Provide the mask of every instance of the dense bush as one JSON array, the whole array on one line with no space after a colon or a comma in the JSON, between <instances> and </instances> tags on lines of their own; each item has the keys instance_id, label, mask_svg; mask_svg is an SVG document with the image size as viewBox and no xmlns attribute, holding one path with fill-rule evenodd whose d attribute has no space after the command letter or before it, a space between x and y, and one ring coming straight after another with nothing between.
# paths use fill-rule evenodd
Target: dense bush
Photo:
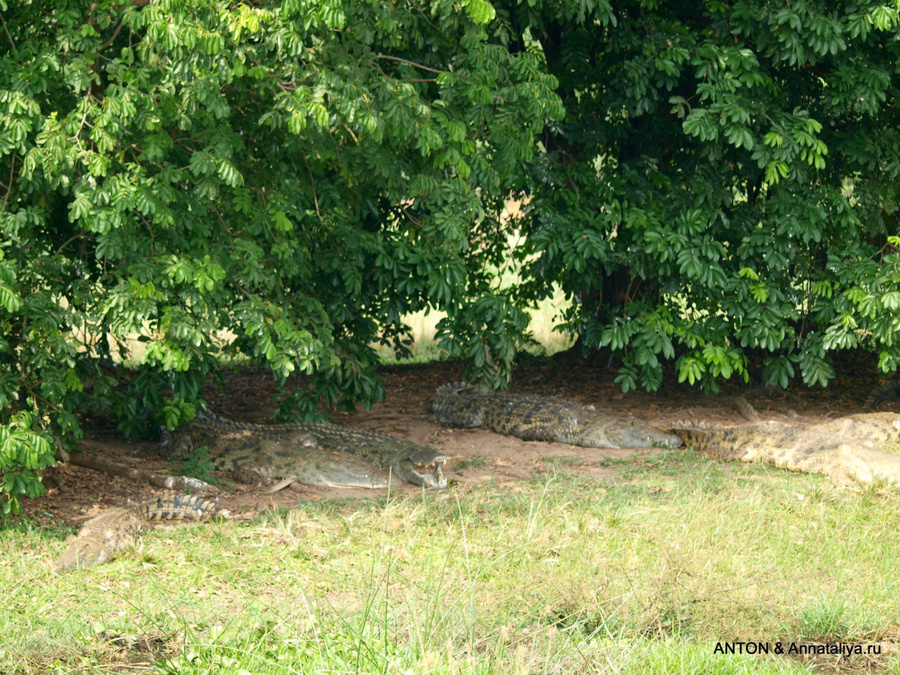
<instances>
[{"instance_id":1,"label":"dense bush","mask_svg":"<svg viewBox=\"0 0 900 675\"><path fill-rule=\"evenodd\" d=\"M400 316L427 306L442 308L455 321L492 294L491 279L468 275L497 245L492 241L473 249L473 234L504 199L515 167L535 152L534 134L562 110L535 50L514 54L487 39L493 8L482 0L432 4L426 14L418 2L271 2L252 5L222 0L131 2L71 0L45 10L37 3L5 7L0 53L0 313L3 367L0 402L6 432L0 451L8 509L16 509L15 496L39 491L35 471L52 459L51 435L68 444L77 436L76 408L87 403L111 406L126 431L152 430L163 421L171 427L194 414L203 382L222 354L244 354L268 366L280 379L300 370L312 374L312 392L286 402L310 413L317 399L333 404L384 397L374 373L373 341L389 341L402 349L409 336ZM117 356L116 345L137 334L146 342L140 370L123 385L117 369L79 363L82 357Z\"/></svg>"},{"instance_id":2,"label":"dense bush","mask_svg":"<svg viewBox=\"0 0 900 675\"><path fill-rule=\"evenodd\" d=\"M807 385L826 385L834 374L829 353L860 345L880 353L881 368L893 372L900 365L898 271L900 146L898 6L894 3L828 3L802 0L783 4L741 0L736 2L508 3L497 15L517 40L538 39L567 111L564 122L549 125L541 137L548 152L527 165L532 208L522 224L529 235L521 252L527 270L523 298L547 296L557 282L575 301L565 324L589 348L609 347L623 357L619 378L624 388L660 386L664 359L676 359L680 379L715 390L720 379L746 375L748 349L765 352L765 377L784 386L797 373Z\"/></svg>"},{"instance_id":3,"label":"dense bush","mask_svg":"<svg viewBox=\"0 0 900 675\"><path fill-rule=\"evenodd\" d=\"M785 386L796 374L808 385L826 384L833 374L829 353L861 345L879 353L882 370L894 371L900 358L898 200L900 137L897 109L898 8L891 3L757 2L494 2L484 0L284 2L63 0L52 5L0 2L0 388L0 466L6 511L17 510L19 495L39 493L38 472L80 435L76 413L89 406L112 412L126 433L144 433L191 418L202 403L200 389L223 355L245 355L282 380L296 371L310 374L311 387L283 398L283 415L314 415L318 402L342 406L381 399L372 343L385 341L402 351L410 336L400 317L426 307L445 311L438 338L450 353L470 360L469 376L505 387L516 353L528 339L526 307L560 286L574 302L561 327L578 335L586 348L609 347L622 357L619 380L624 388L660 386L664 360L675 360L680 378L714 391L720 379L747 375L747 350L765 353L765 377ZM522 232L517 282L505 289L490 271L508 259L511 229ZM125 340L139 336L145 347L135 370L115 366ZM512 197L528 204L520 219L504 221L503 206Z\"/></svg>"}]
</instances>

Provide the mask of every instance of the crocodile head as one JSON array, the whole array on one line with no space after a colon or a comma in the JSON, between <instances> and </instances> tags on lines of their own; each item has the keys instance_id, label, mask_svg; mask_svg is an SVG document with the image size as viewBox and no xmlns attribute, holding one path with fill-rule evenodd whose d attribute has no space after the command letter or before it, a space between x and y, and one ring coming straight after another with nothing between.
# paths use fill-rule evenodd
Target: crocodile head
<instances>
[{"instance_id":1,"label":"crocodile head","mask_svg":"<svg viewBox=\"0 0 900 675\"><path fill-rule=\"evenodd\" d=\"M391 470L406 481L429 488L438 489L443 489L447 487L447 481L442 472L442 468L447 459L445 455L431 448L408 449L396 455L395 461L391 463Z\"/></svg>"},{"instance_id":2,"label":"crocodile head","mask_svg":"<svg viewBox=\"0 0 900 675\"><path fill-rule=\"evenodd\" d=\"M618 420L617 424L608 426L604 431L607 438L615 447L626 448L659 446L680 447L683 443L682 439L676 434L664 431L642 421L633 418L628 420Z\"/></svg>"}]
</instances>

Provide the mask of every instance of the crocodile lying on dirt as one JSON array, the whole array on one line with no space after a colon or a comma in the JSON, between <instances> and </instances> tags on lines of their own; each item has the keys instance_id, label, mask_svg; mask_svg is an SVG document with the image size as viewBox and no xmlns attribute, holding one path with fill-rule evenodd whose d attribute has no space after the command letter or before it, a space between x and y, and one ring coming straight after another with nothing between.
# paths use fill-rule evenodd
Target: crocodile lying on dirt
<instances>
[{"instance_id":1,"label":"crocodile lying on dirt","mask_svg":"<svg viewBox=\"0 0 900 675\"><path fill-rule=\"evenodd\" d=\"M76 537L71 540L66 550L54 564L54 571L59 573L107 562L120 552L134 545L141 530L146 529L152 520L169 520L173 519L204 520L216 517L231 518L231 512L216 507L215 503L198 497L181 494L155 497L129 507L114 508L95 517L86 522Z\"/></svg>"},{"instance_id":2,"label":"crocodile lying on dirt","mask_svg":"<svg viewBox=\"0 0 900 675\"><path fill-rule=\"evenodd\" d=\"M205 445L214 469L237 472L239 478L258 477L280 479L291 478L305 484L338 487L388 487L392 478L396 482L403 480L430 488L443 489L448 484L441 470L447 457L432 448L423 446L376 431L359 430L327 423L303 423L264 425L235 422L208 415L197 418L181 428L175 438L164 441L163 452L177 457Z\"/></svg>"},{"instance_id":3,"label":"crocodile lying on dirt","mask_svg":"<svg viewBox=\"0 0 900 675\"><path fill-rule=\"evenodd\" d=\"M467 383L451 383L438 388L432 407L438 421L445 425L464 428L483 427L499 433L512 435L524 440L552 441L587 447L606 448L635 447L648 447L654 445L679 446L683 443L678 436L665 432L634 418L625 419L599 412L593 409L565 399L505 393L483 393Z\"/></svg>"},{"instance_id":4,"label":"crocodile lying on dirt","mask_svg":"<svg viewBox=\"0 0 900 675\"><path fill-rule=\"evenodd\" d=\"M794 471L827 475L836 483L843 484L851 480L862 482L881 480L900 486L900 415L892 413L874 413L853 415L827 422L808 426L798 426L769 422L740 427L719 429L675 426L674 431L689 445L704 454L720 461L736 461L764 463Z\"/></svg>"},{"instance_id":5,"label":"crocodile lying on dirt","mask_svg":"<svg viewBox=\"0 0 900 675\"><path fill-rule=\"evenodd\" d=\"M872 392L862 408L866 412L871 412L876 410L885 403L900 400L900 379L877 387Z\"/></svg>"}]
</instances>

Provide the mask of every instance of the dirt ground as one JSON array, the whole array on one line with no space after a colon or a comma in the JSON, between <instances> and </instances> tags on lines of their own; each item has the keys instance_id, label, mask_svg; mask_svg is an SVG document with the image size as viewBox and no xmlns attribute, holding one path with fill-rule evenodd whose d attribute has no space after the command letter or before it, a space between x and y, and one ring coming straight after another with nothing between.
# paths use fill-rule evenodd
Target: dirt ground
<instances>
[{"instance_id":1,"label":"dirt ground","mask_svg":"<svg viewBox=\"0 0 900 675\"><path fill-rule=\"evenodd\" d=\"M640 391L623 394L612 369L566 355L529 359L517 366L510 391L568 398L610 413L635 416L665 429L675 421L726 424L748 423L735 407L735 396L747 400L763 419L817 421L859 412L871 389L881 381L871 355L849 354L838 366L839 375L825 388L810 390L798 384L785 391L727 382L714 397L680 384L670 372L660 391L651 394ZM555 443L528 442L482 430L453 430L435 423L430 408L435 389L442 384L460 380L463 366L459 361L383 367L386 402L354 413L329 412L333 423L381 431L440 449L449 458L444 470L453 492L475 489L491 480L500 485L526 480L551 468L550 458L558 458L571 468L600 480L614 473L607 460L663 452L659 449L590 449ZM58 464L45 473L46 497L23 502L24 513L44 523L76 525L112 506L118 506L159 493L159 489L76 465ZM208 385L204 395L211 410L221 416L240 421L267 423L272 421L276 388L266 372L246 368L222 373L222 382ZM288 489L269 495L262 486L225 487L218 498L219 505L246 516L274 506L291 507L303 501L336 498L370 498L384 493L380 490L305 487L298 491ZM177 473L169 463L147 455L153 444L125 441L108 421L85 419L81 448L119 463L163 474ZM391 490L412 493L422 489L408 484ZM304 386L302 377L293 385ZM883 409L900 409L897 404Z\"/></svg>"}]
</instances>

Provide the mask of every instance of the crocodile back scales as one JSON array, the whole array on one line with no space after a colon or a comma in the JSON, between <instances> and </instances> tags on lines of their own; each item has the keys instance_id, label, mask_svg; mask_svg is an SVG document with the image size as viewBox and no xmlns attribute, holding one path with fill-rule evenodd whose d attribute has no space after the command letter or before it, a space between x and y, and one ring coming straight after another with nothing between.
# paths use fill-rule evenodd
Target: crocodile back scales
<instances>
[{"instance_id":1,"label":"crocodile back scales","mask_svg":"<svg viewBox=\"0 0 900 675\"><path fill-rule=\"evenodd\" d=\"M194 496L179 494L154 497L131 506L111 509L87 521L54 565L54 571L60 572L87 567L109 561L120 552L134 546L140 532L147 527L152 520L170 520L174 519L205 520L215 517L230 518L232 514L227 510L218 508L214 502Z\"/></svg>"},{"instance_id":2,"label":"crocodile back scales","mask_svg":"<svg viewBox=\"0 0 900 675\"><path fill-rule=\"evenodd\" d=\"M900 485L900 415L889 413L875 413L850 416L811 426L797 426L768 422L733 428L705 428L676 426L675 431L686 443L705 455L721 461L759 462L794 471L827 475L839 483L854 480L868 482L879 478Z\"/></svg>"},{"instance_id":3,"label":"crocodile back scales","mask_svg":"<svg viewBox=\"0 0 900 675\"><path fill-rule=\"evenodd\" d=\"M896 380L875 388L870 395L863 406L863 410L867 412L874 411L886 403L900 400L900 380Z\"/></svg>"},{"instance_id":4,"label":"crocodile back scales","mask_svg":"<svg viewBox=\"0 0 900 675\"><path fill-rule=\"evenodd\" d=\"M587 447L609 448L628 447L647 447L656 444L678 447L681 443L680 438L634 418L625 419L605 414L572 401L554 397L533 396L509 393L482 393L466 383L452 383L438 388L432 407L438 421L449 426L466 428L473 427L485 427L498 433L512 435L525 440L552 441Z\"/></svg>"},{"instance_id":5,"label":"crocodile back scales","mask_svg":"<svg viewBox=\"0 0 900 675\"><path fill-rule=\"evenodd\" d=\"M184 426L168 449L169 453L178 456L205 445L214 468L278 479L294 476L296 480L307 484L341 487L386 487L392 480L403 480L439 489L447 486L441 468L447 457L432 448L407 441L377 431L359 430L328 423L297 423L270 425L251 424L207 416L199 418Z\"/></svg>"},{"instance_id":6,"label":"crocodile back scales","mask_svg":"<svg viewBox=\"0 0 900 675\"><path fill-rule=\"evenodd\" d=\"M130 508L137 516L146 520L171 520L175 519L192 520L205 520L216 517L229 518L233 516L228 510L219 508L214 501L191 495L181 494L161 495L140 502Z\"/></svg>"}]
</instances>

